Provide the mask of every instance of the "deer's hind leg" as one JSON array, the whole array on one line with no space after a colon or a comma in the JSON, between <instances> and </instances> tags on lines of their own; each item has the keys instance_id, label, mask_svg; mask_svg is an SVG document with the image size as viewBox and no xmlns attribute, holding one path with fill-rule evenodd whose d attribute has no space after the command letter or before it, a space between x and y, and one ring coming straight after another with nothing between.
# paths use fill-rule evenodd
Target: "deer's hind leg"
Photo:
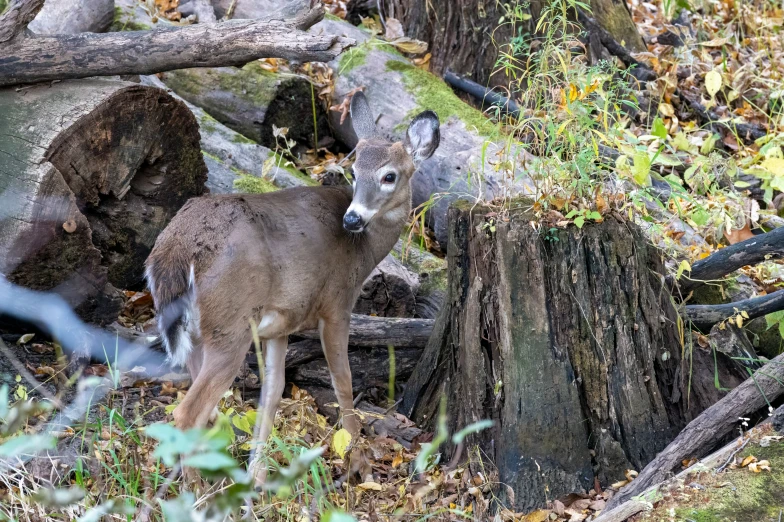
<instances>
[{"instance_id":1,"label":"deer's hind leg","mask_svg":"<svg viewBox=\"0 0 784 522\"><path fill-rule=\"evenodd\" d=\"M211 332L201 338L201 364L193 360L193 368L199 370L182 402L174 411L175 424L181 429L206 427L220 399L229 388L238 374L251 341L251 334L248 325L234 324L221 329L216 333ZM192 355L196 355L195 349Z\"/></svg>"}]
</instances>

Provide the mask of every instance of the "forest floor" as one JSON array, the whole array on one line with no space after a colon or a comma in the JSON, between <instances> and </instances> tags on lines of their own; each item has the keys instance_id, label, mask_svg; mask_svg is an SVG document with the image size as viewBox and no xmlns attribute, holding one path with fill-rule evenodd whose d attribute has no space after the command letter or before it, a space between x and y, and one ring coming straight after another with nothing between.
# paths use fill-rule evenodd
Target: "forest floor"
<instances>
[{"instance_id":1,"label":"forest floor","mask_svg":"<svg viewBox=\"0 0 784 522\"><path fill-rule=\"evenodd\" d=\"M784 40L781 36L783 8L767 2L737 3L733 0L707 1L687 23L673 23L678 2L651 3L632 0L632 12L650 51L635 57L656 72L658 79L637 93L646 106L606 137L620 153L612 172L642 186L650 184L649 170L679 193L659 204L661 213L630 202L623 209L647 226L653 240L673 255L680 272L719 247L747 238L766 219L781 219L770 201L775 191L784 191ZM292 387L277 415L275 436L268 457L293 469L305 449L320 446L325 450L319 459L308 461L285 488L251 507L255 516L269 520L312 520L318 515L338 508L359 520L487 520L536 522L593 520L620 483L554 500L548 508L525 514L503 509L491 516L500 487L492 463L468 452L472 465L487 471L472 474L466 466L447 467L435 448L423 449L437 434L424 434L411 445L381 434L351 442L327 420L306 390ZM149 504L148 517L169 497L175 510L179 485L168 456L144 430L153 423L172 421L171 413L187 390L187 383L170 376L151 382L124 379L108 365L90 365L84 373L112 380L115 385L87 418L59 432L57 450L22 467L0 473L0 519L45 520L97 519L108 513L130 520L129 508ZM784 502L784 443L769 432L750 442L726 471L717 475L705 471L676 486L636 520L709 521L781 521ZM255 398L240 386L225 394L212 436L228 437L230 456L240 462L247 457L255 419ZM589 102L596 85L584 63L575 57L575 74L557 86L564 100L557 114L566 122L568 113L597 108ZM65 372L53 345L27 340L28 352L40 355L25 369L52 385L50 391L56 394ZM783 287L784 267L772 261L744 269L745 280L759 294ZM83 487L85 497L65 508L63 499L36 497L29 479L31 473L65 487ZM232 488L230 479L222 478L198 488L193 499L205 506ZM741 172L760 180L755 198L745 195ZM11 398L19 401L35 391L20 376ZM601 197L577 203L600 213L608 203ZM542 214L560 211L558 198L542 200ZM762 329L784 329L784 314L777 314ZM30 416L24 429L31 431L46 418L43 413ZM753 140L736 125L745 123L764 134ZM345 15L345 1L327 2L336 16ZM586 213L561 219L565 226L577 223L580 217L599 220ZM728 175L738 190L723 188L716 182ZM232 471L234 464L221 468L213 463L204 466L205 471ZM418 66L427 68L427 54L412 57ZM334 164L337 156L329 154L317 161ZM417 460L425 461L425 472L416 474ZM507 128L514 132L523 128L512 120ZM391 413L402 426L411 422ZM313 168L314 177L325 169Z\"/></svg>"}]
</instances>

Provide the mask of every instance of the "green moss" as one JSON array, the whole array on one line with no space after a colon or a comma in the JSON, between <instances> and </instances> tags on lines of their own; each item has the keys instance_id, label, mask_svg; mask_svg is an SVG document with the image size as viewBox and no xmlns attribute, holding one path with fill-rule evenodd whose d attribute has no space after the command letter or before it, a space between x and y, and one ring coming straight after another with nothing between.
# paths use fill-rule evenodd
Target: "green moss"
<instances>
[{"instance_id":1,"label":"green moss","mask_svg":"<svg viewBox=\"0 0 784 522\"><path fill-rule=\"evenodd\" d=\"M115 7L113 21L108 32L134 31L143 31L152 29L152 27L148 25L139 23L132 20L132 15L125 13L121 7ZM0 0L0 5L3 1L5 0Z\"/></svg>"},{"instance_id":2,"label":"green moss","mask_svg":"<svg viewBox=\"0 0 784 522\"><path fill-rule=\"evenodd\" d=\"M200 129L202 129L208 133L212 133L216 131L218 122L215 119L205 112L202 111L200 116L198 119Z\"/></svg>"},{"instance_id":3,"label":"green moss","mask_svg":"<svg viewBox=\"0 0 784 522\"><path fill-rule=\"evenodd\" d=\"M397 72L401 74L406 89L415 96L419 108L408 116L412 117L421 110L434 110L442 122L452 117L456 117L465 123L468 128L475 128L479 133L488 137L496 137L500 132L500 128L486 117L483 113L460 100L454 93L440 78L405 61L397 60L391 60L387 62L387 70Z\"/></svg>"},{"instance_id":4,"label":"green moss","mask_svg":"<svg viewBox=\"0 0 784 522\"><path fill-rule=\"evenodd\" d=\"M315 186L320 184L301 171L287 164L287 160L277 153L273 151L271 153L275 160L275 165L284 170L303 181L304 184L308 186Z\"/></svg>"},{"instance_id":5,"label":"green moss","mask_svg":"<svg viewBox=\"0 0 784 522\"><path fill-rule=\"evenodd\" d=\"M234 143L250 144L254 144L256 143L252 140L239 133L232 134L231 141Z\"/></svg>"},{"instance_id":6,"label":"green moss","mask_svg":"<svg viewBox=\"0 0 784 522\"><path fill-rule=\"evenodd\" d=\"M258 62L251 62L235 72L231 73L214 73L218 75L218 83L221 90L229 91L240 97L250 100L258 106L267 106L276 95L278 90L277 86L280 80L279 76L262 68Z\"/></svg>"},{"instance_id":7,"label":"green moss","mask_svg":"<svg viewBox=\"0 0 784 522\"><path fill-rule=\"evenodd\" d=\"M326 12L324 18L330 20L336 21L343 22L344 20L337 16L329 12ZM0 0L1 3L4 0Z\"/></svg>"},{"instance_id":8,"label":"green moss","mask_svg":"<svg viewBox=\"0 0 784 522\"><path fill-rule=\"evenodd\" d=\"M272 192L279 189L269 181L263 178L247 174L241 173L238 178L234 180L234 187L242 193L256 194L260 194Z\"/></svg>"},{"instance_id":9,"label":"green moss","mask_svg":"<svg viewBox=\"0 0 784 522\"><path fill-rule=\"evenodd\" d=\"M372 37L371 39L352 48L342 54L339 63L339 74L345 74L366 63L368 54L373 50L377 50L403 58L403 55L398 52L395 47Z\"/></svg>"},{"instance_id":10,"label":"green moss","mask_svg":"<svg viewBox=\"0 0 784 522\"><path fill-rule=\"evenodd\" d=\"M0 14L4 12L7 7L8 4L7 0L0 0Z\"/></svg>"}]
</instances>

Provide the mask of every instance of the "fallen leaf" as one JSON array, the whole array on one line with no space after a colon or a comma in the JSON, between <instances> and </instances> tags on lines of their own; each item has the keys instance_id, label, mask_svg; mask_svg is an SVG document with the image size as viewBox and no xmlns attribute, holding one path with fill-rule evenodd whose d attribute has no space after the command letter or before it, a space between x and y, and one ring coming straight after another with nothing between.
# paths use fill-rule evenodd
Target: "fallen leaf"
<instances>
[{"instance_id":1,"label":"fallen leaf","mask_svg":"<svg viewBox=\"0 0 784 522\"><path fill-rule=\"evenodd\" d=\"M742 229L733 229L728 233L725 229L724 236L730 244L734 244L755 237L751 230L749 223L747 222Z\"/></svg>"},{"instance_id":2,"label":"fallen leaf","mask_svg":"<svg viewBox=\"0 0 784 522\"><path fill-rule=\"evenodd\" d=\"M750 455L745 458L744 459L741 464L741 467L745 467L752 463L757 462L757 459L754 455Z\"/></svg>"},{"instance_id":3,"label":"fallen leaf","mask_svg":"<svg viewBox=\"0 0 784 522\"><path fill-rule=\"evenodd\" d=\"M521 522L543 522L549 519L550 511L545 509L540 509L527 514L521 518Z\"/></svg>"},{"instance_id":4,"label":"fallen leaf","mask_svg":"<svg viewBox=\"0 0 784 522\"><path fill-rule=\"evenodd\" d=\"M721 88L723 82L721 74L716 70L714 69L705 74L705 86L707 91L712 98L714 98Z\"/></svg>"},{"instance_id":5,"label":"fallen leaf","mask_svg":"<svg viewBox=\"0 0 784 522\"><path fill-rule=\"evenodd\" d=\"M331 446L332 450L342 458L344 458L348 447L351 441L351 435L344 427L336 432L333 436Z\"/></svg>"},{"instance_id":6,"label":"fallen leaf","mask_svg":"<svg viewBox=\"0 0 784 522\"><path fill-rule=\"evenodd\" d=\"M370 481L356 485L359 489L368 490L378 491L382 491L383 489L382 485L378 483ZM342 430L340 431L344 431L346 430Z\"/></svg>"}]
</instances>

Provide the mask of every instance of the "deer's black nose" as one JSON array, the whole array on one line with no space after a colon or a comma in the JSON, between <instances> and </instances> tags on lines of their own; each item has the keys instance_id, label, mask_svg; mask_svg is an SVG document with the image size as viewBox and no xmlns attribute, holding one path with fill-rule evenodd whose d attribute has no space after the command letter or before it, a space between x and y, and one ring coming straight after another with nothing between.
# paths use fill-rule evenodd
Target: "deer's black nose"
<instances>
[{"instance_id":1,"label":"deer's black nose","mask_svg":"<svg viewBox=\"0 0 784 522\"><path fill-rule=\"evenodd\" d=\"M352 211L348 211L344 216L343 221L343 225L346 230L352 232L356 232L362 230L363 227L361 218L358 213Z\"/></svg>"}]
</instances>

